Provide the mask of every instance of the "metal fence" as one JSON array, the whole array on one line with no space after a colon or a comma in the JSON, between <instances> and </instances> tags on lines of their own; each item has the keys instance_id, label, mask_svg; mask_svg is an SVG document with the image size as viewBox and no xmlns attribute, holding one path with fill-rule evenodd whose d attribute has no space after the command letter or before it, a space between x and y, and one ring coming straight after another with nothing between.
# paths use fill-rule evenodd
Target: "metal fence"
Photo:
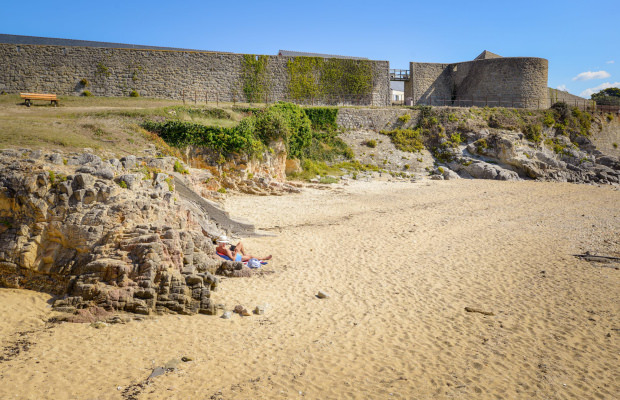
<instances>
[{"instance_id":1,"label":"metal fence","mask_svg":"<svg viewBox=\"0 0 620 400\"><path fill-rule=\"evenodd\" d=\"M493 97L489 96L481 97L451 98L436 96L430 96L418 100L415 105L423 105L441 107L495 107L514 108L547 109L552 105L547 101L525 99L518 97ZM620 113L620 105L608 105L598 104L593 100L586 100L571 99L569 100L560 100L573 107L592 112L609 113ZM404 102L396 101L390 102L394 106L413 105L413 102L405 100Z\"/></svg>"},{"instance_id":2,"label":"metal fence","mask_svg":"<svg viewBox=\"0 0 620 400\"><path fill-rule=\"evenodd\" d=\"M202 103L219 105L219 103L246 104L252 105L255 104L270 104L282 101L300 105L313 106L372 106L374 102L375 98L372 94L360 95L349 94L345 95L339 94L322 94L305 98L296 98L276 92L264 93L249 101L237 93L227 93L192 90L182 90L179 94L184 103L192 103L197 104Z\"/></svg>"}]
</instances>

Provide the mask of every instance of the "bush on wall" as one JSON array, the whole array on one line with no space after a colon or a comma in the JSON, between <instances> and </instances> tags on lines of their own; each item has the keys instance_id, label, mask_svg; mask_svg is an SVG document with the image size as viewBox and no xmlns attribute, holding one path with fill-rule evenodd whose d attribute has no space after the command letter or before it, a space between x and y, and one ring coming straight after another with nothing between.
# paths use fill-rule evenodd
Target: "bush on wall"
<instances>
[{"instance_id":1,"label":"bush on wall","mask_svg":"<svg viewBox=\"0 0 620 400\"><path fill-rule=\"evenodd\" d=\"M296 57L286 63L289 76L289 95L296 100L305 100L338 98L351 95L356 96L366 96L371 94L372 90L373 75L372 64L369 60L361 60L313 57Z\"/></svg>"},{"instance_id":2,"label":"bush on wall","mask_svg":"<svg viewBox=\"0 0 620 400\"><path fill-rule=\"evenodd\" d=\"M248 54L243 54L243 61L242 71L243 83L243 91L248 102L260 102L265 100L265 96L268 92L269 86L269 81L267 73L268 57L264 55L259 56Z\"/></svg>"}]
</instances>

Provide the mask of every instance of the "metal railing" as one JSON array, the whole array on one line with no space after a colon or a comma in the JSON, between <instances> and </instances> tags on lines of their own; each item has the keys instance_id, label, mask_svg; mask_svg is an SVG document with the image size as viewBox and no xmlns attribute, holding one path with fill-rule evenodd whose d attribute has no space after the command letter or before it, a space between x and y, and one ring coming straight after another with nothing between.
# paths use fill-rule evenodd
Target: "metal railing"
<instances>
[{"instance_id":1,"label":"metal railing","mask_svg":"<svg viewBox=\"0 0 620 400\"><path fill-rule=\"evenodd\" d=\"M512 97L488 96L480 97L452 98L437 96L429 96L417 100L414 105L426 105L440 107L493 107L514 108L547 109L552 105L548 101L537 99L526 99L519 97ZM584 100L571 99L573 100L564 100L569 106L593 112L618 112L620 106L610 105L598 105L592 100L582 99ZM413 105L411 100L409 101L405 100L405 105ZM396 102L392 102L393 105L400 105Z\"/></svg>"},{"instance_id":2,"label":"metal railing","mask_svg":"<svg viewBox=\"0 0 620 400\"><path fill-rule=\"evenodd\" d=\"M319 94L305 98L296 98L289 95L284 95L280 92L265 92L259 96L255 96L251 101L238 93L230 93L200 90L182 90L179 94L179 99L185 103L204 104L212 104L219 105L219 103L246 104L250 105L257 104L270 104L282 101L301 105L330 106L372 106L376 99L373 94L360 95L352 94Z\"/></svg>"},{"instance_id":3,"label":"metal railing","mask_svg":"<svg viewBox=\"0 0 620 400\"><path fill-rule=\"evenodd\" d=\"M409 70L397 69L390 69L390 81L408 81L410 76L410 72Z\"/></svg>"}]
</instances>

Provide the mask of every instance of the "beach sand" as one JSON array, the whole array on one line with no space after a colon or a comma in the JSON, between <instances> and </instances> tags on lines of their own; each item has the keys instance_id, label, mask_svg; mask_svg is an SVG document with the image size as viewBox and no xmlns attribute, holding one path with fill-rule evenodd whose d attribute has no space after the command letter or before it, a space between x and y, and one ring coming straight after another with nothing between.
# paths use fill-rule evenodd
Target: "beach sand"
<instances>
[{"instance_id":1,"label":"beach sand","mask_svg":"<svg viewBox=\"0 0 620 400\"><path fill-rule=\"evenodd\" d=\"M256 305L265 305L266 314L225 320L217 317L168 315L95 329L87 324L45 324L53 314L48 303L50 296L23 290L0 289L0 342L5 359L0 361L0 399L346 399L488 399L618 399L620 392L620 271L572 257L586 251L620 257L620 193L617 188L555 183L460 180L407 183L355 182L348 186L276 197L233 196L225 204L234 216L246 217L274 236L243 239L248 249L260 255L273 254L274 258L259 276L224 280L214 298L231 309L239 303L251 311ZM193 358L173 371L145 383L153 368L183 356ZM314 296L321 289L331 296L324 300ZM464 311L468 306L494 315Z\"/></svg>"}]
</instances>

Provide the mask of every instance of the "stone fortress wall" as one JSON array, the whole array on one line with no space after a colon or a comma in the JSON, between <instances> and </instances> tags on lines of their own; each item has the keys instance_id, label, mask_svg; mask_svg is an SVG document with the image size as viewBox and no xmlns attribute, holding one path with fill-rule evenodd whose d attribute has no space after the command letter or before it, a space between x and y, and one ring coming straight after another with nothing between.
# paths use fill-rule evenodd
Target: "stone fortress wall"
<instances>
[{"instance_id":1,"label":"stone fortress wall","mask_svg":"<svg viewBox=\"0 0 620 400\"><path fill-rule=\"evenodd\" d=\"M80 95L85 89L97 96L127 96L135 89L141 96L159 98L182 99L184 93L187 100L196 99L203 103L207 95L210 101L247 101L244 91L244 70L247 56L242 54L190 51L62 46L46 45L0 44L0 91L15 93L21 92L54 93L60 95ZM359 104L377 106L389 105L389 61L353 60L351 62L369 62L372 70L372 88L368 96L344 96L341 101L345 104ZM290 100L288 87L290 79L287 62L295 57L267 56L265 79L268 83L268 101ZM84 78L90 83L87 88L79 83Z\"/></svg>"},{"instance_id":2,"label":"stone fortress wall","mask_svg":"<svg viewBox=\"0 0 620 400\"><path fill-rule=\"evenodd\" d=\"M516 57L505 58L485 52L475 60L451 64L419 63L414 62L410 63L410 79L405 82L405 99L411 98L414 104L431 104L438 105L437 101L443 99L454 100L455 106L458 100L462 100L466 104L471 103L473 98L475 105L484 105L485 99L492 100L496 105L499 98L503 101L502 105L529 108L546 108L549 104L549 96L547 87L548 69L548 63L547 59Z\"/></svg>"}]
</instances>

